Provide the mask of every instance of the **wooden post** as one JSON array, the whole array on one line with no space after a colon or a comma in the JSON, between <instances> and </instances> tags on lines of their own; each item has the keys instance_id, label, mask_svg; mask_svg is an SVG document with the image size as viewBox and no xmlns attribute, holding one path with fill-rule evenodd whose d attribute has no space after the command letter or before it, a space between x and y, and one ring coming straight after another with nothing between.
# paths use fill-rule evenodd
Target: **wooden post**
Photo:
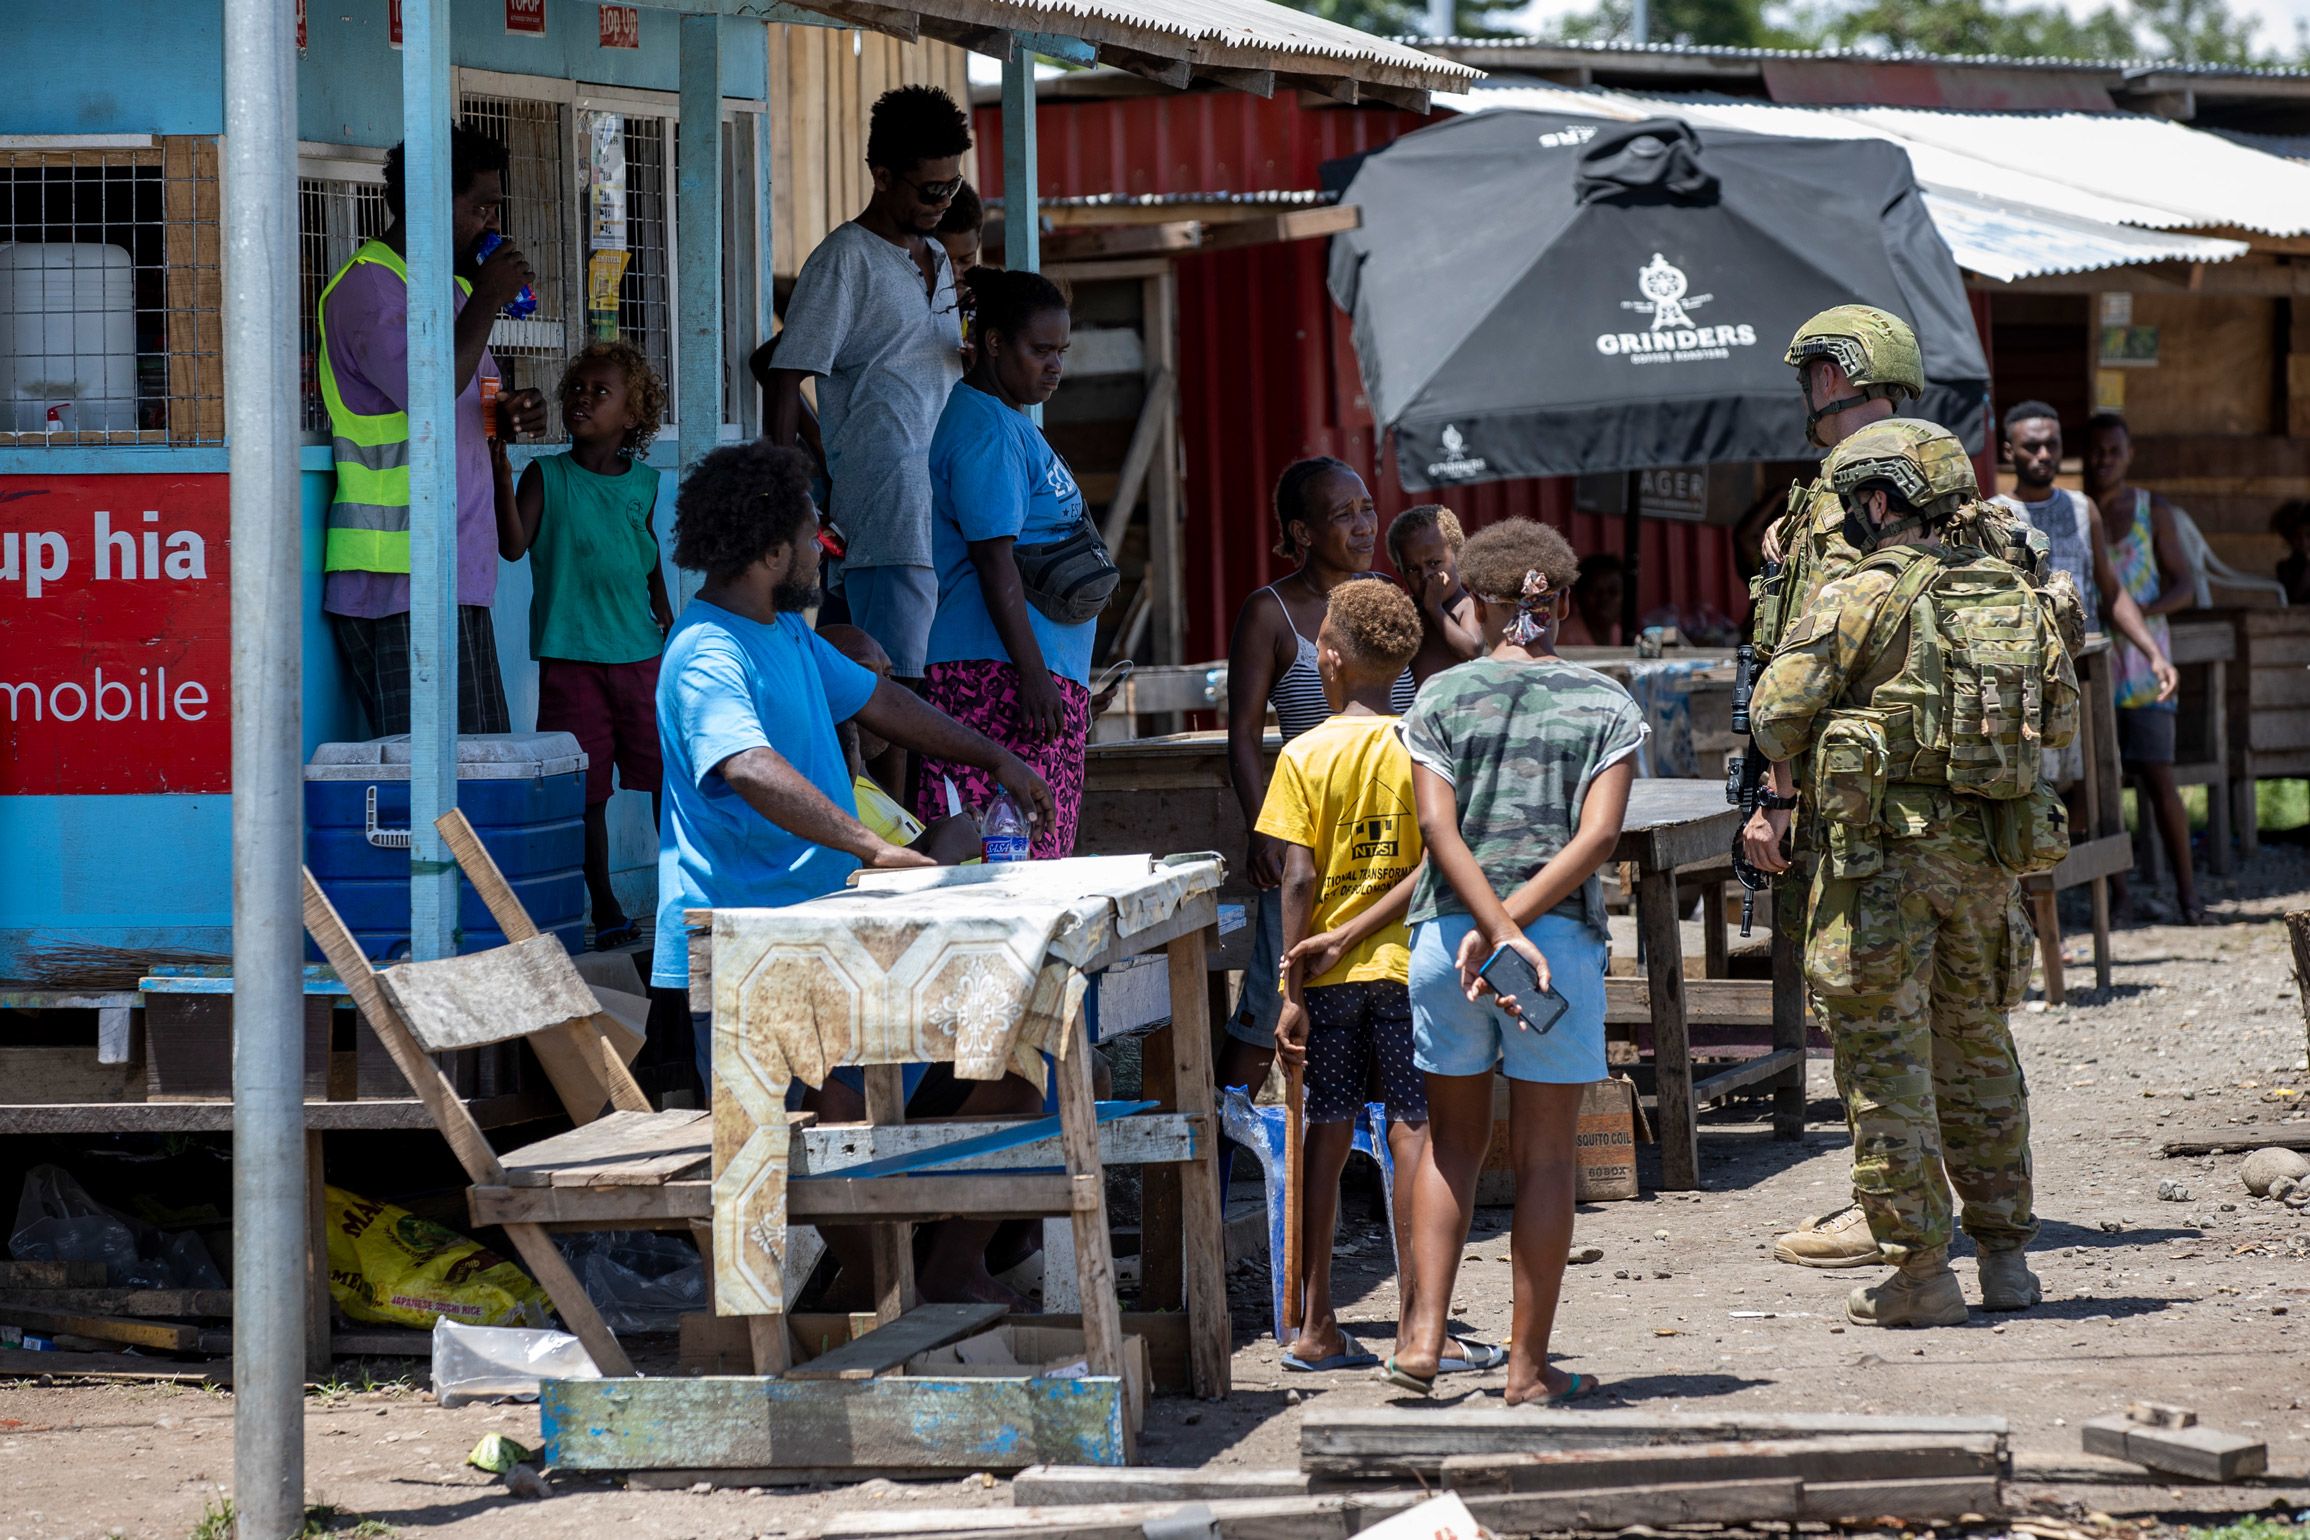
<instances>
[{"instance_id":1,"label":"wooden post","mask_svg":"<svg viewBox=\"0 0 2310 1540\"><path fill-rule=\"evenodd\" d=\"M2292 950L2298 1004L2303 1012L2307 1037L2310 1037L2310 910L2288 911L2285 918Z\"/></svg>"},{"instance_id":2,"label":"wooden post","mask_svg":"<svg viewBox=\"0 0 2310 1540\"><path fill-rule=\"evenodd\" d=\"M876 1222L869 1227L877 1321L887 1325L918 1304L913 1258L913 1226L906 1222ZM863 1068L867 1121L872 1124L902 1124L905 1120L903 1065L879 1065Z\"/></svg>"},{"instance_id":3,"label":"wooden post","mask_svg":"<svg viewBox=\"0 0 2310 1540\"><path fill-rule=\"evenodd\" d=\"M1676 907L1676 878L1673 870L1652 870L1650 862L1640 865L1635 892L1638 928L1649 986L1654 1028L1655 1089L1664 1190L1685 1191L1699 1188L1696 1111L1692 1094L1691 1064L1682 973L1681 937Z\"/></svg>"},{"instance_id":4,"label":"wooden post","mask_svg":"<svg viewBox=\"0 0 2310 1540\"><path fill-rule=\"evenodd\" d=\"M1182 1168L1174 1163L1141 1167L1141 1310L1175 1310L1184 1303L1182 1236ZM1180 1111L1173 1025L1159 1028L1142 1039L1140 1098L1157 1102L1162 1112ZM1174 1003L1174 1023L1179 1012Z\"/></svg>"},{"instance_id":5,"label":"wooden post","mask_svg":"<svg viewBox=\"0 0 2310 1540\"><path fill-rule=\"evenodd\" d=\"M1190 1381L1196 1396L1222 1400L1230 1388L1231 1339L1226 1291L1221 1204L1217 1173L1218 1122L1206 990L1206 939L1216 940L1215 928L1188 934L1168 944L1168 965L1173 1017L1171 1036L1179 1111L1200 1118L1204 1134L1198 1159L1182 1169L1182 1248L1189 1330Z\"/></svg>"},{"instance_id":6,"label":"wooden post","mask_svg":"<svg viewBox=\"0 0 2310 1540\"><path fill-rule=\"evenodd\" d=\"M2047 877L2032 877L2023 881L2022 889L2028 905L2039 949L2046 1003L2058 1006L2066 1003L2063 957L2058 912L2058 895Z\"/></svg>"},{"instance_id":7,"label":"wooden post","mask_svg":"<svg viewBox=\"0 0 2310 1540\"><path fill-rule=\"evenodd\" d=\"M305 1134L306 1189L308 1228L306 1357L308 1377L325 1382L333 1365L332 1302L329 1282L327 1212L323 1159L323 1134L309 1128Z\"/></svg>"},{"instance_id":8,"label":"wooden post","mask_svg":"<svg viewBox=\"0 0 2310 1540\"><path fill-rule=\"evenodd\" d=\"M1091 1085L1087 1034L1077 1034L1055 1058L1062 1146L1074 1190L1073 1225L1087 1363L1092 1375L1122 1375L1123 1343L1112 1250L1104 1200L1104 1170L1099 1151L1095 1103Z\"/></svg>"},{"instance_id":9,"label":"wooden post","mask_svg":"<svg viewBox=\"0 0 2310 1540\"><path fill-rule=\"evenodd\" d=\"M1153 649L1155 662L1172 666L1185 662L1186 578L1183 555L1177 378L1176 270L1167 262L1160 274L1146 281L1143 344L1153 371L1159 371L1168 380L1156 453L1148 481L1149 575L1155 597Z\"/></svg>"}]
</instances>

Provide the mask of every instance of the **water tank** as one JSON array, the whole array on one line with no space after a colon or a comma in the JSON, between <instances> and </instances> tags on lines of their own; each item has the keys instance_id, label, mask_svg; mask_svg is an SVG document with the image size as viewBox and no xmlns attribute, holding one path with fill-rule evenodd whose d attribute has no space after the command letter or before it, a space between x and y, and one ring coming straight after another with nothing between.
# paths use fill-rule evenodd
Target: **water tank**
<instances>
[{"instance_id":1,"label":"water tank","mask_svg":"<svg viewBox=\"0 0 2310 1540\"><path fill-rule=\"evenodd\" d=\"M134 278L131 254L116 245L95 243L0 243L0 425L10 431L38 433L50 430L85 433L127 431L137 428L137 367Z\"/></svg>"}]
</instances>

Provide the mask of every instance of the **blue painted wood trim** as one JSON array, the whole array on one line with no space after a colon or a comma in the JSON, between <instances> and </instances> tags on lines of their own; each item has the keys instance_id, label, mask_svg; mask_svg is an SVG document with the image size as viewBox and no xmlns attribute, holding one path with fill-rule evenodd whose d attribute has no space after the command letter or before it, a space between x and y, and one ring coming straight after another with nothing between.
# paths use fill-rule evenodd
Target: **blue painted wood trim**
<instances>
[{"instance_id":1,"label":"blue painted wood trim","mask_svg":"<svg viewBox=\"0 0 2310 1540\"><path fill-rule=\"evenodd\" d=\"M684 15L680 20L679 49L680 108L676 199L678 288L675 417L684 430L680 461L685 475L716 447L723 415L723 163L720 124L720 22L713 16Z\"/></svg>"},{"instance_id":2,"label":"blue painted wood trim","mask_svg":"<svg viewBox=\"0 0 2310 1540\"><path fill-rule=\"evenodd\" d=\"M1038 185L1038 147L1033 58L1016 46L1003 65L1001 108L1004 160L1004 265L1014 270L1041 270ZM1027 408L1030 418L1039 425L1044 417L1040 404Z\"/></svg>"}]
</instances>

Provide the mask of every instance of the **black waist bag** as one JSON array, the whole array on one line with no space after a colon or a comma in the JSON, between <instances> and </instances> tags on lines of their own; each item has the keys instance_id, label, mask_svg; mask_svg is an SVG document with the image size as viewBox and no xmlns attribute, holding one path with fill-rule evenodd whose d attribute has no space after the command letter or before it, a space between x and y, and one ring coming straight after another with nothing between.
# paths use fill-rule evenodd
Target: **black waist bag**
<instances>
[{"instance_id":1,"label":"black waist bag","mask_svg":"<svg viewBox=\"0 0 2310 1540\"><path fill-rule=\"evenodd\" d=\"M1088 517L1080 517L1073 530L1060 540L1033 545L1015 545L1013 551L1025 598L1034 608L1055 622L1072 626L1096 619L1106 607L1120 584L1120 574L1098 531Z\"/></svg>"}]
</instances>

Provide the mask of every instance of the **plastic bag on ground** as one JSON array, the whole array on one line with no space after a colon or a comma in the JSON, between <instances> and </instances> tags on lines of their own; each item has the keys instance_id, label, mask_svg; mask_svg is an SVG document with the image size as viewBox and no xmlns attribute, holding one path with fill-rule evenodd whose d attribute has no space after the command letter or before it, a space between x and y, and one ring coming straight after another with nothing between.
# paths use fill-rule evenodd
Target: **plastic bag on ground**
<instances>
[{"instance_id":1,"label":"plastic bag on ground","mask_svg":"<svg viewBox=\"0 0 2310 1540\"><path fill-rule=\"evenodd\" d=\"M686 1236L646 1231L590 1232L556 1237L558 1245L610 1329L617 1334L675 1332L682 1315L704 1312L708 1307L703 1262L697 1249Z\"/></svg>"},{"instance_id":2,"label":"plastic bag on ground","mask_svg":"<svg viewBox=\"0 0 2310 1540\"><path fill-rule=\"evenodd\" d=\"M201 1239L192 1230L169 1232L117 1213L94 1200L74 1177L60 1167L44 1163L27 1171L9 1243L10 1256L19 1261L97 1262L105 1265L107 1284L113 1287L223 1289L226 1283Z\"/></svg>"},{"instance_id":3,"label":"plastic bag on ground","mask_svg":"<svg viewBox=\"0 0 2310 1540\"><path fill-rule=\"evenodd\" d=\"M326 1193L330 1287L333 1302L352 1321L425 1329L445 1318L481 1327L544 1326L551 1318L548 1298L521 1269L470 1239L399 1208L328 1187Z\"/></svg>"},{"instance_id":4,"label":"plastic bag on ground","mask_svg":"<svg viewBox=\"0 0 2310 1540\"><path fill-rule=\"evenodd\" d=\"M495 1398L535 1400L544 1379L598 1379L602 1376L577 1338L566 1333L546 1330L466 1326L444 1317L434 1323L432 1342L432 1387L437 1400L444 1408Z\"/></svg>"}]
</instances>

